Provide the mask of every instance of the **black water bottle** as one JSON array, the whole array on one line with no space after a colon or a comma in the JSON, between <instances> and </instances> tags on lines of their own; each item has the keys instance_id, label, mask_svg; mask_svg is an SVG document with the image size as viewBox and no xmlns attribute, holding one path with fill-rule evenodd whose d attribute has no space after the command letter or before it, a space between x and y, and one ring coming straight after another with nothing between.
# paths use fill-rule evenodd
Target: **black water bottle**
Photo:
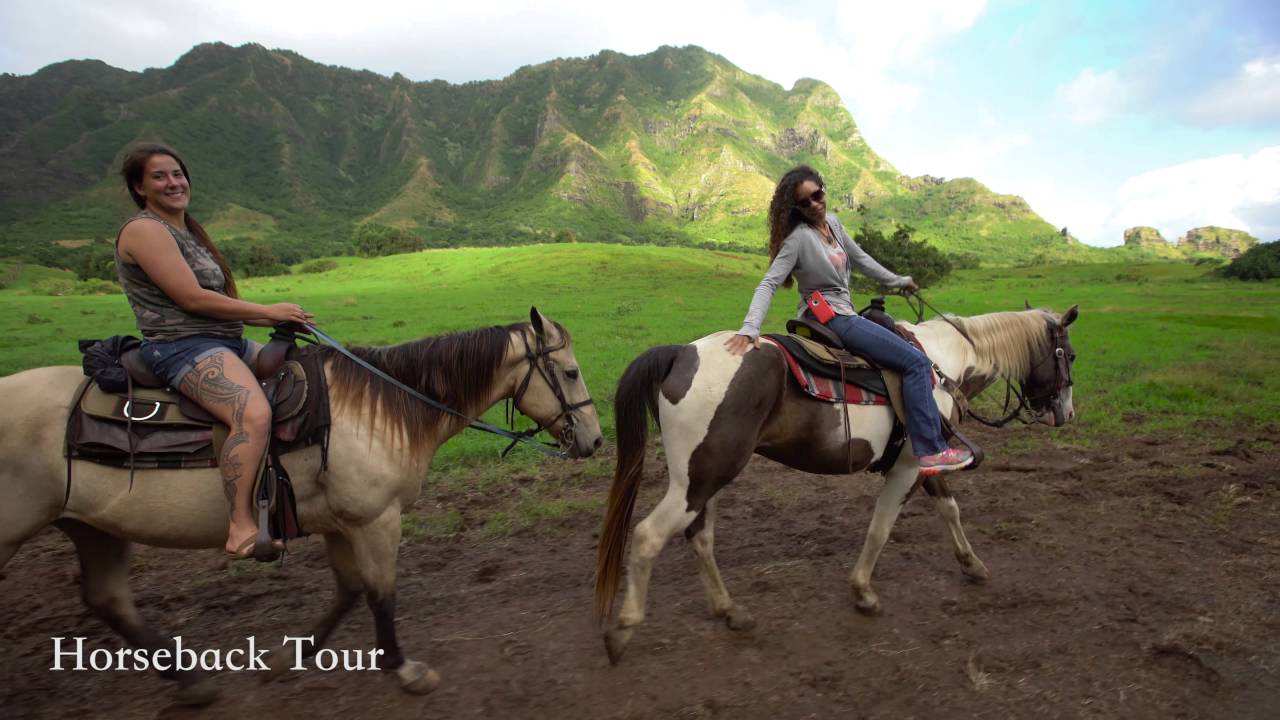
<instances>
[{"instance_id":1,"label":"black water bottle","mask_svg":"<svg viewBox=\"0 0 1280 720\"><path fill-rule=\"evenodd\" d=\"M861 312L861 316L878 324L891 331L895 331L895 322L891 316L885 311L885 300L883 296L871 298L870 305Z\"/></svg>"}]
</instances>

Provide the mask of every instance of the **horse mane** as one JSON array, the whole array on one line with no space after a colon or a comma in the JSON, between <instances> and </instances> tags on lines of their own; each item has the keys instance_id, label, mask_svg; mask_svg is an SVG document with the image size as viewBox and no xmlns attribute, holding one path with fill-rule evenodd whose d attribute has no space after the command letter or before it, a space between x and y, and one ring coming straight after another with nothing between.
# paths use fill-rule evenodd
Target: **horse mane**
<instances>
[{"instance_id":1,"label":"horse mane","mask_svg":"<svg viewBox=\"0 0 1280 720\"><path fill-rule=\"evenodd\" d=\"M347 348L351 353L424 395L462 413L475 412L475 405L490 398L513 331L531 329L530 323L518 323L423 338L395 345L374 347L354 346ZM461 419L427 405L367 370L333 348L321 349L329 366L329 394L335 406L345 408L367 407L370 429L377 433L380 424L406 445L412 458L421 458L439 426L463 423Z\"/></svg>"},{"instance_id":2,"label":"horse mane","mask_svg":"<svg viewBox=\"0 0 1280 720\"><path fill-rule=\"evenodd\" d=\"M1016 312L999 312L966 318L952 317L972 339L977 354L976 373L993 378L1000 375L1014 379L1025 379L1030 372L1034 361L1048 352L1050 342L1045 322L1057 320L1055 313L1040 308Z\"/></svg>"}]
</instances>

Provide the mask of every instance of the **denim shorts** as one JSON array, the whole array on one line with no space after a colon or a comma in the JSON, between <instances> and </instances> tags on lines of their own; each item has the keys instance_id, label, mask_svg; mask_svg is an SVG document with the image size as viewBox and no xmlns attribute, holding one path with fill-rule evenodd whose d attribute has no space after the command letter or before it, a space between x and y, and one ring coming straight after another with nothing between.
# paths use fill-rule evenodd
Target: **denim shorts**
<instances>
[{"instance_id":1,"label":"denim shorts","mask_svg":"<svg viewBox=\"0 0 1280 720\"><path fill-rule=\"evenodd\" d=\"M182 380L201 361L217 352L229 351L237 355L251 368L261 347L259 343L245 338L210 336L193 336L171 341L142 341L140 352L145 363L169 388L178 389Z\"/></svg>"}]
</instances>

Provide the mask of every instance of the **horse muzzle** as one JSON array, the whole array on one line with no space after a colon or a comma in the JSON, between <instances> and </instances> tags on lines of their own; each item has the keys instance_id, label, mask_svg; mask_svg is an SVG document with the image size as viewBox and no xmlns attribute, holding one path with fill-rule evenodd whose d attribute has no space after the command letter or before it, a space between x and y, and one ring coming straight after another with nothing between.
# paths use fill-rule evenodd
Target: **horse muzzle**
<instances>
[{"instance_id":1,"label":"horse muzzle","mask_svg":"<svg viewBox=\"0 0 1280 720\"><path fill-rule=\"evenodd\" d=\"M570 457L578 459L590 457L604 443L598 422L590 422L579 424L575 415L571 414L563 418L557 437L561 450L568 453Z\"/></svg>"},{"instance_id":2,"label":"horse muzzle","mask_svg":"<svg viewBox=\"0 0 1280 720\"><path fill-rule=\"evenodd\" d=\"M1062 396L1051 401L1050 405L1039 414L1036 421L1051 427L1062 427L1074 420L1075 415L1070 388Z\"/></svg>"}]
</instances>

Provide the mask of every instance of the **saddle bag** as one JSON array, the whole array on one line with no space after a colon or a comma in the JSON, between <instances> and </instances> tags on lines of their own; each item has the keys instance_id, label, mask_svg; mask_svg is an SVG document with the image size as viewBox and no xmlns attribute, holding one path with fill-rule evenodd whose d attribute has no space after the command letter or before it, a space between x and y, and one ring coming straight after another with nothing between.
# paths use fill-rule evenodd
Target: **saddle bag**
<instances>
[{"instance_id":1,"label":"saddle bag","mask_svg":"<svg viewBox=\"0 0 1280 720\"><path fill-rule=\"evenodd\" d=\"M121 362L121 358L125 353L140 347L142 341L132 336L113 336L102 340L90 339L82 339L77 342L82 355L82 368L85 375L91 378L106 392L121 393L127 392L129 388L129 374Z\"/></svg>"}]
</instances>

